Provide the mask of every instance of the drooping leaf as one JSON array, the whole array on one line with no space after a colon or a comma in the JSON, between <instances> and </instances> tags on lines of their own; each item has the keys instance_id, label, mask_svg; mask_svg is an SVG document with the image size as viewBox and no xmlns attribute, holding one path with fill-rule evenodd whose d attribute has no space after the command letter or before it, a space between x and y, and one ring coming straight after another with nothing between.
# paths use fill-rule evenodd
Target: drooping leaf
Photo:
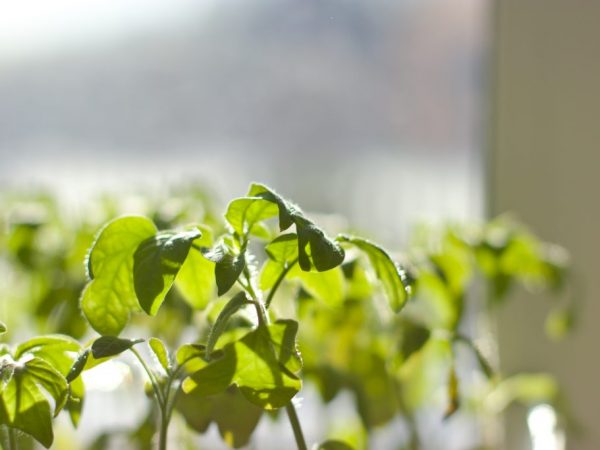
<instances>
[{"instance_id":1,"label":"drooping leaf","mask_svg":"<svg viewBox=\"0 0 600 450\"><path fill-rule=\"evenodd\" d=\"M204 257L215 263L215 276L218 292L218 296L222 296L231 289L243 271L245 264L245 255L243 251L238 254L233 253L223 242L212 249L203 252Z\"/></svg>"},{"instance_id":2,"label":"drooping leaf","mask_svg":"<svg viewBox=\"0 0 600 450\"><path fill-rule=\"evenodd\" d=\"M171 364L169 356L168 351L164 343L158 338L152 337L148 343L152 352L156 359L160 364L167 374L171 369Z\"/></svg>"},{"instance_id":3,"label":"drooping leaf","mask_svg":"<svg viewBox=\"0 0 600 450\"><path fill-rule=\"evenodd\" d=\"M222 310L214 323L208 336L205 353L205 357L209 359L214 348L219 338L225 329L225 328L230 317L247 304L249 303L245 292L240 292L233 297L232 297Z\"/></svg>"},{"instance_id":4,"label":"drooping leaf","mask_svg":"<svg viewBox=\"0 0 600 450\"><path fill-rule=\"evenodd\" d=\"M94 329L101 334L110 335L118 335L129 321L130 313L139 309L139 304L135 294L133 279L133 255L140 244L155 235L156 227L149 219L137 216L127 216L110 221L100 232L90 251L88 259L88 276L90 280L81 297L81 308L87 320Z\"/></svg>"},{"instance_id":5,"label":"drooping leaf","mask_svg":"<svg viewBox=\"0 0 600 450\"><path fill-rule=\"evenodd\" d=\"M24 362L20 362L4 365L2 371L8 371L7 378L0 388L0 423L20 430L30 435L47 448L51 446L54 438L52 427L52 413L50 404L45 394L46 391L54 400L55 404L54 414L56 415L67 400L68 386L64 377L46 361L40 358L34 357Z\"/></svg>"},{"instance_id":6,"label":"drooping leaf","mask_svg":"<svg viewBox=\"0 0 600 450\"><path fill-rule=\"evenodd\" d=\"M193 241L201 236L200 230L194 229L177 233L171 232L161 232L143 241L137 248L134 254L133 277L136 296L142 309L149 315L156 315L188 254Z\"/></svg>"},{"instance_id":7,"label":"drooping leaf","mask_svg":"<svg viewBox=\"0 0 600 450\"><path fill-rule=\"evenodd\" d=\"M77 357L73 356L80 351L81 347L79 343L74 339L63 335L46 335L33 338L20 344L15 351L15 358L19 359L25 358L29 355L39 358L47 362L70 382L73 381L68 378L72 366ZM63 407L68 411L74 426L77 426L84 399L84 388L81 380L77 380L69 385L69 394L66 399L66 405Z\"/></svg>"},{"instance_id":8,"label":"drooping leaf","mask_svg":"<svg viewBox=\"0 0 600 450\"><path fill-rule=\"evenodd\" d=\"M102 336L95 340L91 347L92 356L97 359L115 356L131 348L137 344L144 341L143 339L125 339L114 336Z\"/></svg>"},{"instance_id":9,"label":"drooping leaf","mask_svg":"<svg viewBox=\"0 0 600 450\"><path fill-rule=\"evenodd\" d=\"M213 295L215 286L215 264L206 258L197 250L192 248L179 271L175 280L175 284L188 304L195 309L202 309L206 307ZM195 246L210 248L213 244L212 232L206 227L199 227L203 235L194 241Z\"/></svg>"},{"instance_id":10,"label":"drooping leaf","mask_svg":"<svg viewBox=\"0 0 600 450\"><path fill-rule=\"evenodd\" d=\"M357 237L344 235L341 235L336 239L340 242L352 244L367 254L373 268L377 277L381 282L387 297L389 304L393 311L397 312L401 310L409 298L410 290L407 284L405 272L392 259L386 251L379 246L365 239Z\"/></svg>"},{"instance_id":11,"label":"drooping leaf","mask_svg":"<svg viewBox=\"0 0 600 450\"><path fill-rule=\"evenodd\" d=\"M211 423L215 422L224 441L233 448L239 448L245 446L249 441L263 413L262 409L248 401L240 392L238 388L232 386L223 392L212 396L204 397L197 396L193 393L180 395L176 407L191 428L201 433L205 433Z\"/></svg>"},{"instance_id":12,"label":"drooping leaf","mask_svg":"<svg viewBox=\"0 0 600 450\"><path fill-rule=\"evenodd\" d=\"M313 223L306 218L294 216L298 237L298 259L300 267L305 271L310 271L313 266L319 272L332 269L342 264L344 260L345 254L342 248L335 242L327 237L324 232Z\"/></svg>"},{"instance_id":13,"label":"drooping leaf","mask_svg":"<svg viewBox=\"0 0 600 450\"><path fill-rule=\"evenodd\" d=\"M301 369L301 361L295 345L295 338L298 326L296 321L282 320L267 327L261 325L240 339L223 347L223 356L202 368L184 380L183 388L186 393L194 391L196 395L207 396L223 393L231 384L237 385L244 396L251 402L265 409L275 409L286 405L301 388L301 381L295 373Z\"/></svg>"},{"instance_id":14,"label":"drooping leaf","mask_svg":"<svg viewBox=\"0 0 600 450\"><path fill-rule=\"evenodd\" d=\"M342 248L334 241L328 238L325 233L303 214L299 207L284 199L273 190L261 184L253 183L250 188L246 197L234 200L239 207L244 204L246 208L263 208L251 206L255 203L263 205L267 202L277 207L280 231L284 231L294 224L296 228L299 264L303 271L308 271L314 269L318 271L326 271L338 266L343 262L345 254ZM252 216L257 221L275 216L275 210L265 207L260 211L268 211L268 214ZM239 230L244 230L243 222L239 221L244 219L237 213L231 225Z\"/></svg>"}]
</instances>

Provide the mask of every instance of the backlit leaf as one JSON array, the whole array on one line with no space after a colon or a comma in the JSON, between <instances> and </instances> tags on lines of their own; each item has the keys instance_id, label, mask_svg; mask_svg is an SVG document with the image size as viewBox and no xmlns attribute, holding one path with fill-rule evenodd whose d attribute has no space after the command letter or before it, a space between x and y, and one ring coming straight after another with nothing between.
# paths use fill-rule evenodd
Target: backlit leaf
<instances>
[{"instance_id":1,"label":"backlit leaf","mask_svg":"<svg viewBox=\"0 0 600 450\"><path fill-rule=\"evenodd\" d=\"M159 339L152 337L148 343L153 354L164 370L169 374L171 367L171 363L169 357L168 351L164 343Z\"/></svg>"},{"instance_id":2,"label":"backlit leaf","mask_svg":"<svg viewBox=\"0 0 600 450\"><path fill-rule=\"evenodd\" d=\"M409 297L410 290L407 285L405 273L391 258L387 252L379 246L365 239L352 236L341 235L336 239L340 242L352 244L367 254L373 268L377 277L381 282L387 297L389 304L393 311L399 312L406 303Z\"/></svg>"},{"instance_id":3,"label":"backlit leaf","mask_svg":"<svg viewBox=\"0 0 600 450\"><path fill-rule=\"evenodd\" d=\"M133 282L133 255L140 244L155 235L156 227L149 219L137 216L128 216L120 218L108 223L101 231L91 249L88 260L88 275L90 280L81 297L81 305L83 313L92 327L101 334L110 335L118 335L123 329L129 320L131 311L139 310L139 304L135 294Z\"/></svg>"},{"instance_id":4,"label":"backlit leaf","mask_svg":"<svg viewBox=\"0 0 600 450\"><path fill-rule=\"evenodd\" d=\"M244 396L251 402L265 409L275 409L286 405L301 388L301 381L295 373L301 369L301 361L296 349L295 340L298 325L295 321L288 320L277 322L269 326L260 326L248 333L238 341L226 345L223 349L223 356L194 373L184 381L183 388L186 393L194 391L196 395L208 396L222 393L232 384L237 385Z\"/></svg>"},{"instance_id":5,"label":"backlit leaf","mask_svg":"<svg viewBox=\"0 0 600 450\"><path fill-rule=\"evenodd\" d=\"M231 289L241 274L245 266L245 261L244 252L236 254L229 250L225 244L222 242L212 249L208 249L203 252L204 257L215 263L215 268L214 272L219 296L223 295Z\"/></svg>"},{"instance_id":6,"label":"backlit leaf","mask_svg":"<svg viewBox=\"0 0 600 450\"><path fill-rule=\"evenodd\" d=\"M162 304L167 293L171 287L179 270L187 257L193 241L201 236L201 232L197 228L189 231L177 232L162 232L145 240L139 245L134 254L133 273L135 292L140 305L145 312L150 315L155 315Z\"/></svg>"},{"instance_id":7,"label":"backlit leaf","mask_svg":"<svg viewBox=\"0 0 600 450\"><path fill-rule=\"evenodd\" d=\"M245 292L240 292L232 298L229 301L221 311L212 327L207 340L206 349L206 357L208 360L219 338L223 332L230 317L243 307L249 303Z\"/></svg>"},{"instance_id":8,"label":"backlit leaf","mask_svg":"<svg viewBox=\"0 0 600 450\"><path fill-rule=\"evenodd\" d=\"M205 308L213 296L215 287L215 264L203 256L200 252L195 249L191 249L187 256L176 277L175 282L177 288L181 293L186 302L195 309L201 309ZM201 247L210 247L213 245L212 232L206 227L199 227L202 232L202 236L194 241L194 244Z\"/></svg>"}]
</instances>

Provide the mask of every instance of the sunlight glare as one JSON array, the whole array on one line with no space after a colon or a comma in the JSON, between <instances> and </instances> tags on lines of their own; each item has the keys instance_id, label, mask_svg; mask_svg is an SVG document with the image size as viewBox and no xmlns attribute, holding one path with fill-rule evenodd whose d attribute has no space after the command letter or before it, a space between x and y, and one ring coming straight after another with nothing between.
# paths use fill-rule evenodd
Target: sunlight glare
<instances>
[{"instance_id":1,"label":"sunlight glare","mask_svg":"<svg viewBox=\"0 0 600 450\"><path fill-rule=\"evenodd\" d=\"M564 450L564 436L557 427L557 417L554 409L550 405L544 404L536 406L530 410L527 419L529 429L532 442L532 450Z\"/></svg>"}]
</instances>

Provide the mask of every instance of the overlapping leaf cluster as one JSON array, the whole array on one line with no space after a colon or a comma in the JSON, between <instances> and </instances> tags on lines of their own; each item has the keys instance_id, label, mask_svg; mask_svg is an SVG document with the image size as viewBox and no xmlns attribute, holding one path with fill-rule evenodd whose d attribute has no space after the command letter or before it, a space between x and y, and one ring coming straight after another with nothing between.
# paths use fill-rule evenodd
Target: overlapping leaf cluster
<instances>
[{"instance_id":1,"label":"overlapping leaf cluster","mask_svg":"<svg viewBox=\"0 0 600 450\"><path fill-rule=\"evenodd\" d=\"M412 427L412 448L419 446L414 414L427 403L437 405L441 416L450 417L468 400L468 390L463 387L457 352L466 350L489 384L494 408L527 397L529 378L501 378L463 326L469 302L473 302L471 286L480 278L488 285L490 307L501 303L512 286L519 284L538 289L566 287L566 262L560 249L541 242L515 223L503 220L475 228L450 227L439 233L423 233L401 258L402 265L379 245L361 237L342 234L332 238L297 206L262 184L252 184L246 196L231 200L225 214L225 227L204 211L189 215L189 204L168 217L162 214L120 216L104 225L93 240L89 225L77 240L92 243L86 256L87 282L74 275L66 296L70 309L77 303L73 293L82 290L78 303L87 322L100 335L81 347L74 339L54 335L25 342L12 351L3 350L0 423L27 433L46 446L52 443L51 417L66 408L76 425L82 410L84 393L81 373L129 350L141 363L149 379L151 396L156 400L161 439L173 413L180 414L192 430L204 432L215 422L225 442L237 448L247 444L264 411L293 408L292 400L302 388L302 379L314 382L326 403L343 391L351 391L366 434L400 416ZM45 258L33 242L43 225L16 221L3 245L9 257L24 267L40 267ZM559 335L573 323L575 309L568 303L559 305L549 321L549 329ZM131 321L145 325L153 339L127 339L119 336ZM338 438L319 444L322 449L352 449L348 436L332 436ZM197 341L181 344L182 331L194 331ZM447 385L443 400L436 397L439 385ZM548 389L546 399L557 396L556 389ZM83 258L82 245L73 252ZM85 333L80 324L75 336Z\"/></svg>"}]
</instances>

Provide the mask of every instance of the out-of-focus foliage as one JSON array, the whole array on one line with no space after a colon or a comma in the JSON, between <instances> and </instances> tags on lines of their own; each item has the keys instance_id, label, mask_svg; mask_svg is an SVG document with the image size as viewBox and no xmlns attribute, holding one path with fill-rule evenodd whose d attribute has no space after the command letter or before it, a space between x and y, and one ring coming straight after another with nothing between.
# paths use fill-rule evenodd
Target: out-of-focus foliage
<instances>
[{"instance_id":1,"label":"out-of-focus foliage","mask_svg":"<svg viewBox=\"0 0 600 450\"><path fill-rule=\"evenodd\" d=\"M105 197L76 219L49 196L5 197L1 213L0 262L5 282L0 293L14 308L2 319L8 324L7 340L23 339L11 330L26 329L26 335L61 333L72 337L53 335L26 341L14 350L3 349L0 423L6 425L6 440L13 428L26 432L47 447L52 443L51 414L66 408L76 426L82 411L84 391L81 373L129 350L139 359L149 378L148 394L155 399L159 414L150 409L147 420L127 438L146 449L155 423L165 431L173 413L182 417L191 432L203 433L215 422L225 442L236 449L247 444L264 411L287 407L306 380L316 386L324 404L333 401L342 392L351 392L365 434L402 417L410 429L410 442L397 443L413 449L420 448L415 418L419 410L435 408L448 421L454 413L497 414L513 402L551 402L560 408L558 386L548 374L502 376L473 327L474 314L490 314L507 299L512 289L520 285L533 291L564 291L568 286L568 258L562 248L542 242L516 221L503 216L487 224L418 229L406 251L397 255L368 240L342 233L333 239L296 206L266 186L253 183L246 196L231 201L221 222L210 197L193 188L177 192L165 199L138 198L133 209L130 200ZM574 304L564 295L549 316L547 330L555 336L565 334L575 320ZM317 446L323 449L346 449L352 446L332 439ZM127 328L149 340L116 337ZM111 438L100 436L92 448L108 448ZM463 376L473 370L480 372L475 386ZM101 333L82 346L76 342L94 336L94 331ZM144 361L142 347L153 359ZM347 230L326 229L336 234Z\"/></svg>"}]
</instances>

